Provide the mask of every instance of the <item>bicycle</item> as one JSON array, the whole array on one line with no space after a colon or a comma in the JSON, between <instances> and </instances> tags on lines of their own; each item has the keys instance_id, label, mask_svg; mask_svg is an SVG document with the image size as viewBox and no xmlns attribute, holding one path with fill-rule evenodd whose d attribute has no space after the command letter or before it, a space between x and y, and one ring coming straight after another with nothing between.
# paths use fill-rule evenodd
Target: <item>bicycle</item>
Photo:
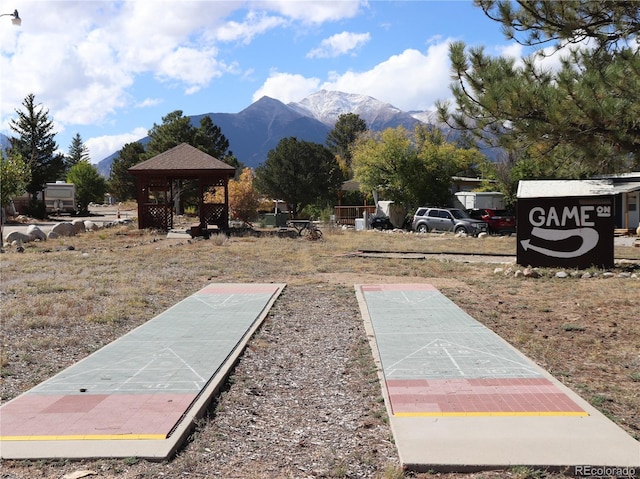
<instances>
[{"instance_id":1,"label":"bicycle","mask_svg":"<svg viewBox=\"0 0 640 479\"><path fill-rule=\"evenodd\" d=\"M305 234L305 238L308 240L313 241L318 240L322 238L322 232L317 226L314 222L310 221L309 222L305 229L306 230Z\"/></svg>"}]
</instances>

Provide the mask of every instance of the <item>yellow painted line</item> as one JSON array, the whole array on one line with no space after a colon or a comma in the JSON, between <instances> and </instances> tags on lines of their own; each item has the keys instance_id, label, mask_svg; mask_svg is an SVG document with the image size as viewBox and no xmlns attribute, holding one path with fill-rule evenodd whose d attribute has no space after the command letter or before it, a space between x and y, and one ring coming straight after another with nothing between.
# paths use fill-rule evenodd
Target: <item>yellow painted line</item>
<instances>
[{"instance_id":1,"label":"yellow painted line","mask_svg":"<svg viewBox=\"0 0 640 479\"><path fill-rule=\"evenodd\" d=\"M166 434L122 434L118 435L45 435L23 436L0 436L0 441L58 441L81 440L163 440L167 438Z\"/></svg>"},{"instance_id":2,"label":"yellow painted line","mask_svg":"<svg viewBox=\"0 0 640 479\"><path fill-rule=\"evenodd\" d=\"M399 417L485 417L490 416L494 417L507 416L566 416L582 417L589 416L588 412L580 411L564 411L550 412L546 411L542 412L494 412L490 411L488 412L413 412L395 413L392 415Z\"/></svg>"}]
</instances>

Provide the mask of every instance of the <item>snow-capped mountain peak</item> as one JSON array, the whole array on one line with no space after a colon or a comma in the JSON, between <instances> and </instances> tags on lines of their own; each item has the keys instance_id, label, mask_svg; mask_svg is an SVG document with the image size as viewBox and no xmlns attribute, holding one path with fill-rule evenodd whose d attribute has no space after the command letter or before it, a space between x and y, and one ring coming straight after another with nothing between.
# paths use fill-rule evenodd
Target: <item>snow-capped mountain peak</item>
<instances>
[{"instance_id":1,"label":"snow-capped mountain peak","mask_svg":"<svg viewBox=\"0 0 640 479\"><path fill-rule=\"evenodd\" d=\"M354 113L366 122L368 127L375 130L378 124L388 123L391 118L395 118L395 123L410 125L416 121L411 116L390 104L378 100L369 96L335 91L321 90L310 95L299 102L291 102L287 106L307 116L314 118L332 128L341 114Z\"/></svg>"}]
</instances>

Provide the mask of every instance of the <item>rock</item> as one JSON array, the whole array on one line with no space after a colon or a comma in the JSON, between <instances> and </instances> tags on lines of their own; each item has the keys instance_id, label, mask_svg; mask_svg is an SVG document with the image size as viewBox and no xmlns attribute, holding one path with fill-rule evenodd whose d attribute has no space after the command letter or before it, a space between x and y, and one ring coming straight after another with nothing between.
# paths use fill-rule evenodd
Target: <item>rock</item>
<instances>
[{"instance_id":1,"label":"rock","mask_svg":"<svg viewBox=\"0 0 640 479\"><path fill-rule=\"evenodd\" d=\"M568 277L569 275L564 271L560 271L555 274L556 279L557 278L559 278L563 279Z\"/></svg>"},{"instance_id":2,"label":"rock","mask_svg":"<svg viewBox=\"0 0 640 479\"><path fill-rule=\"evenodd\" d=\"M484 232L482 232L477 235L478 238L484 238L488 236L488 233Z\"/></svg>"},{"instance_id":3,"label":"rock","mask_svg":"<svg viewBox=\"0 0 640 479\"><path fill-rule=\"evenodd\" d=\"M78 219L74 219L71 223L74 229L74 234L82 233L86 231L85 225L83 220Z\"/></svg>"},{"instance_id":4,"label":"rock","mask_svg":"<svg viewBox=\"0 0 640 479\"><path fill-rule=\"evenodd\" d=\"M46 234L36 225L31 225L27 228L26 233L31 239L31 241L40 240L46 240L47 238Z\"/></svg>"},{"instance_id":5,"label":"rock","mask_svg":"<svg viewBox=\"0 0 640 479\"><path fill-rule=\"evenodd\" d=\"M523 275L528 278L538 278L540 277L540 273L534 269L528 267L523 271Z\"/></svg>"},{"instance_id":6,"label":"rock","mask_svg":"<svg viewBox=\"0 0 640 479\"><path fill-rule=\"evenodd\" d=\"M84 222L85 230L88 231L95 231L99 229L99 228L98 224L90 220L85 220Z\"/></svg>"},{"instance_id":7,"label":"rock","mask_svg":"<svg viewBox=\"0 0 640 479\"><path fill-rule=\"evenodd\" d=\"M52 227L51 232L56 234L59 236L66 237L75 235L75 228L73 224L69 222L61 222L56 224Z\"/></svg>"},{"instance_id":8,"label":"rock","mask_svg":"<svg viewBox=\"0 0 640 479\"><path fill-rule=\"evenodd\" d=\"M504 271L504 269L499 267L496 267L494 270L494 274L502 274Z\"/></svg>"},{"instance_id":9,"label":"rock","mask_svg":"<svg viewBox=\"0 0 640 479\"><path fill-rule=\"evenodd\" d=\"M48 239L55 239L60 237L61 236L57 233L53 231L49 231L49 233L47 235Z\"/></svg>"},{"instance_id":10,"label":"rock","mask_svg":"<svg viewBox=\"0 0 640 479\"><path fill-rule=\"evenodd\" d=\"M615 274L611 272L606 272L602 274L603 279L604 278L610 278L615 277Z\"/></svg>"},{"instance_id":11,"label":"rock","mask_svg":"<svg viewBox=\"0 0 640 479\"><path fill-rule=\"evenodd\" d=\"M582 274L581 278L584 279L588 279L592 277L591 273L587 272L586 272Z\"/></svg>"},{"instance_id":12,"label":"rock","mask_svg":"<svg viewBox=\"0 0 640 479\"><path fill-rule=\"evenodd\" d=\"M61 479L80 479L89 476L97 475L98 473L96 471L90 470L79 470L74 472L65 474Z\"/></svg>"},{"instance_id":13,"label":"rock","mask_svg":"<svg viewBox=\"0 0 640 479\"><path fill-rule=\"evenodd\" d=\"M636 235L640 236L640 224L639 224L636 230Z\"/></svg>"},{"instance_id":14,"label":"rock","mask_svg":"<svg viewBox=\"0 0 640 479\"><path fill-rule=\"evenodd\" d=\"M524 274L522 270L519 269L515 272L514 276L517 278L524 276Z\"/></svg>"},{"instance_id":15,"label":"rock","mask_svg":"<svg viewBox=\"0 0 640 479\"><path fill-rule=\"evenodd\" d=\"M21 232L16 231L12 231L14 232L9 233L5 239L6 243L12 244L14 241L20 243L20 244L25 243L31 241L31 237L28 235Z\"/></svg>"}]
</instances>

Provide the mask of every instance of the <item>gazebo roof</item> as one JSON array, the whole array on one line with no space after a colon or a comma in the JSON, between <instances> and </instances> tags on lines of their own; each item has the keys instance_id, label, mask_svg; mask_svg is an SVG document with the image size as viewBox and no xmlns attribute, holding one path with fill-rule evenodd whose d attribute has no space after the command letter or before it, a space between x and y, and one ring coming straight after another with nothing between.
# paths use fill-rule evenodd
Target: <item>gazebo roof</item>
<instances>
[{"instance_id":1,"label":"gazebo roof","mask_svg":"<svg viewBox=\"0 0 640 479\"><path fill-rule=\"evenodd\" d=\"M215 172L226 173L230 175L234 174L235 168L196 148L186 143L183 143L177 146L155 156L128 169L133 174L137 174L156 172L179 174L181 172L187 173L204 172L212 173Z\"/></svg>"}]
</instances>

